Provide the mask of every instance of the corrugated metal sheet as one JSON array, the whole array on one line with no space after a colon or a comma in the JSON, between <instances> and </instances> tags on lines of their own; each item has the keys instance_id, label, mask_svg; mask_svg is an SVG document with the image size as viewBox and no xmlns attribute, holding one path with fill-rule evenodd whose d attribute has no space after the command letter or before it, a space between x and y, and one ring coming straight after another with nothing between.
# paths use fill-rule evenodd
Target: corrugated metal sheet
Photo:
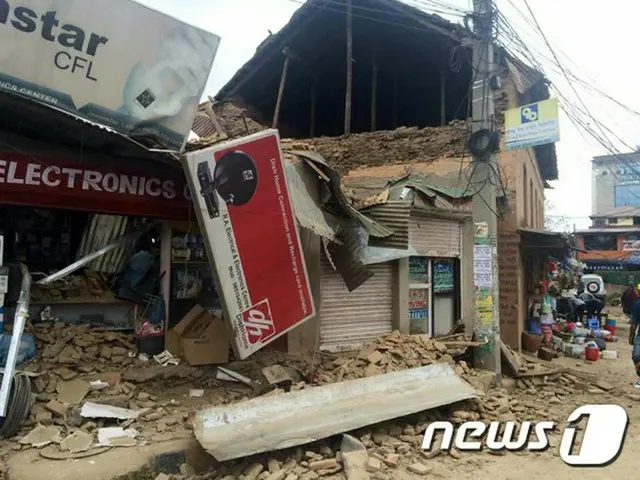
<instances>
[{"instance_id":1,"label":"corrugated metal sheet","mask_svg":"<svg viewBox=\"0 0 640 480\"><path fill-rule=\"evenodd\" d=\"M291 199L292 207L296 218L298 222L302 227L312 231L322 237L331 240L335 239L335 232L327 222L322 211L310 195L305 184L295 166L286 160L284 163L287 185Z\"/></svg>"},{"instance_id":2,"label":"corrugated metal sheet","mask_svg":"<svg viewBox=\"0 0 640 480\"><path fill-rule=\"evenodd\" d=\"M434 364L428 366L359 379L347 381L270 396L261 396L246 401L204 409L196 414L194 422L194 434L204 449L219 461L224 461L306 444L341 433L476 397L477 393L469 384L459 377L451 366L446 364Z\"/></svg>"},{"instance_id":3,"label":"corrugated metal sheet","mask_svg":"<svg viewBox=\"0 0 640 480\"><path fill-rule=\"evenodd\" d=\"M454 220L449 220L416 215L415 212L411 217L409 242L419 255L431 257L460 257L461 251L461 227L460 223Z\"/></svg>"},{"instance_id":4,"label":"corrugated metal sheet","mask_svg":"<svg viewBox=\"0 0 640 480\"><path fill-rule=\"evenodd\" d=\"M369 245L379 247L407 249L409 245L409 222L412 204L407 200L391 200L383 205L378 205L362 210L366 215L394 231L394 234L386 238L380 238L370 237Z\"/></svg>"},{"instance_id":5,"label":"corrugated metal sheet","mask_svg":"<svg viewBox=\"0 0 640 480\"><path fill-rule=\"evenodd\" d=\"M81 244L76 257L77 260L107 245L116 239L126 234L130 229L132 223L128 217L112 215L103 215L97 214L93 215L82 237ZM128 246L116 249L108 253L88 264L86 267L97 272L115 274L120 272L124 266L130 255L134 246L129 244Z\"/></svg>"},{"instance_id":6,"label":"corrugated metal sheet","mask_svg":"<svg viewBox=\"0 0 640 480\"><path fill-rule=\"evenodd\" d=\"M332 269L328 260L323 255L322 262L320 316L320 350L334 351L358 349L365 343L373 340L381 335L390 333L392 329L393 309L393 298L394 264L390 263L375 264L369 266L374 275L353 292L349 292L340 275Z\"/></svg>"},{"instance_id":7,"label":"corrugated metal sheet","mask_svg":"<svg viewBox=\"0 0 640 480\"><path fill-rule=\"evenodd\" d=\"M217 133L216 126L206 112L202 111L198 111L195 115L192 128L193 132L197 134L200 138L206 138L211 136Z\"/></svg>"},{"instance_id":8,"label":"corrugated metal sheet","mask_svg":"<svg viewBox=\"0 0 640 480\"><path fill-rule=\"evenodd\" d=\"M342 244L332 242L327 245L328 256L336 270L340 275L344 282L347 289L351 292L355 290L373 276L373 272L364 264L359 254L359 238L357 229L341 229L338 239Z\"/></svg>"},{"instance_id":9,"label":"corrugated metal sheet","mask_svg":"<svg viewBox=\"0 0 640 480\"><path fill-rule=\"evenodd\" d=\"M306 162L311 162L325 174L330 180L329 184L333 199L339 206L343 213L357 221L365 228L372 237L385 238L390 236L395 232L385 226L364 215L353 207L342 190L340 174L328 165L326 161L322 156L315 152L294 150L289 153L296 155Z\"/></svg>"}]
</instances>

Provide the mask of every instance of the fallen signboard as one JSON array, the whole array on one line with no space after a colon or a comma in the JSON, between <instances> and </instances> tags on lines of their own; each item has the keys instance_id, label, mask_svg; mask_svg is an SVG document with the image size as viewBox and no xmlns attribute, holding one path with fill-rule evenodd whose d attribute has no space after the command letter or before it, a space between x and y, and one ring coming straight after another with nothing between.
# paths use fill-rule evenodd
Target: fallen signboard
<instances>
[{"instance_id":1,"label":"fallen signboard","mask_svg":"<svg viewBox=\"0 0 640 480\"><path fill-rule=\"evenodd\" d=\"M288 192L278 130L268 130L241 139L223 143L183 156L183 165L194 199L196 212L214 270L234 353L242 360L316 314L301 244Z\"/></svg>"},{"instance_id":2,"label":"fallen signboard","mask_svg":"<svg viewBox=\"0 0 640 480\"><path fill-rule=\"evenodd\" d=\"M270 451L301 445L366 426L469 399L477 397L475 390L457 375L453 368L446 364L433 364L428 366L343 382L271 396L265 396L224 406L210 408L198 412L194 421L194 434L203 447L219 461L224 461Z\"/></svg>"}]
</instances>

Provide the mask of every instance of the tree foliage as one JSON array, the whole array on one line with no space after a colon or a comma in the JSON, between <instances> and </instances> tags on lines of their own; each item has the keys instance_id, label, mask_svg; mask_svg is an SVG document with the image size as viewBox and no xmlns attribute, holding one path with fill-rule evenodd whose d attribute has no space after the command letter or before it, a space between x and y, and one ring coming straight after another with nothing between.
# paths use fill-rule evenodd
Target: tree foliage
<instances>
[{"instance_id":1,"label":"tree foliage","mask_svg":"<svg viewBox=\"0 0 640 480\"><path fill-rule=\"evenodd\" d=\"M569 232L572 230L571 223L569 217L562 215L558 214L555 206L546 198L544 203L545 217L545 229L552 231Z\"/></svg>"}]
</instances>

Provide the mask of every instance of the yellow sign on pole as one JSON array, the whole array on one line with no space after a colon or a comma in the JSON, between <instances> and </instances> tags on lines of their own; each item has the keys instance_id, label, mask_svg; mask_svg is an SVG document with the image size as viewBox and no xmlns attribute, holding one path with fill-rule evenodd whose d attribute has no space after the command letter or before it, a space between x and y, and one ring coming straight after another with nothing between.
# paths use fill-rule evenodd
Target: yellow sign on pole
<instances>
[{"instance_id":1,"label":"yellow sign on pole","mask_svg":"<svg viewBox=\"0 0 640 480\"><path fill-rule=\"evenodd\" d=\"M560 140L558 112L558 100L555 98L542 101L507 110L505 113L505 151L528 148L556 142Z\"/></svg>"}]
</instances>

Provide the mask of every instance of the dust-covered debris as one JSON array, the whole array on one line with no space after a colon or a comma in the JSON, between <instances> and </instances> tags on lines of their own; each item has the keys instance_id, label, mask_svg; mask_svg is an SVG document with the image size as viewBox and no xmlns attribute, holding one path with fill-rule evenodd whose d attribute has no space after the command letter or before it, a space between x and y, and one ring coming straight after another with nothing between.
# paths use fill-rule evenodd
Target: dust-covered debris
<instances>
[{"instance_id":1,"label":"dust-covered debris","mask_svg":"<svg viewBox=\"0 0 640 480\"><path fill-rule=\"evenodd\" d=\"M467 135L467 124L463 121L455 121L444 127L426 127L422 129L415 127L403 127L393 130L358 133L347 136L307 138L299 140L291 140L283 142L286 151L288 144L296 146L298 150L306 150L305 145L309 145L327 160L329 165L343 175L354 168L363 166L367 167L396 164L429 163L444 157L460 156L464 152Z\"/></svg>"},{"instance_id":2,"label":"dust-covered debris","mask_svg":"<svg viewBox=\"0 0 640 480\"><path fill-rule=\"evenodd\" d=\"M314 373L314 382L320 385L352 379L367 377L429 365L435 363L448 363L455 367L456 372L463 377L472 373L466 361L462 360L458 362L454 359L464 354L467 348L449 348L444 344L425 335L406 335L396 331L388 335L381 337L374 342L365 346L358 352L350 354L336 355L324 355L322 363L317 367Z\"/></svg>"},{"instance_id":3,"label":"dust-covered debris","mask_svg":"<svg viewBox=\"0 0 640 480\"><path fill-rule=\"evenodd\" d=\"M138 360L130 357L128 352L136 352L133 335L109 331L105 328L99 327L93 328L86 324L78 325L52 321L36 323L33 327L33 334L36 340L37 358L29 366L29 371L48 371L56 374L61 380L72 381L80 373L89 373L113 371L120 371L132 367ZM41 386L40 391L46 390L42 380L35 385Z\"/></svg>"}]
</instances>

